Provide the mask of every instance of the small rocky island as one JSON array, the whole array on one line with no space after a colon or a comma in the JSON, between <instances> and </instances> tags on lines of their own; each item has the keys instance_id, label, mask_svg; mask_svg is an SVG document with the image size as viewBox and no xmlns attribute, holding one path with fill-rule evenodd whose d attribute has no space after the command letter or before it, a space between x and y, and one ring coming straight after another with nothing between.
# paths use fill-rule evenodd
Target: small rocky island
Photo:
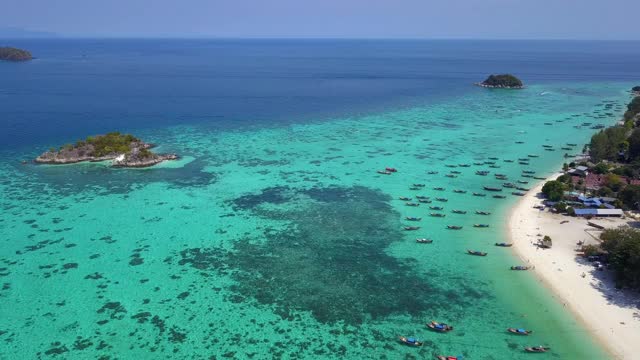
<instances>
[{"instance_id":1,"label":"small rocky island","mask_svg":"<svg viewBox=\"0 0 640 360\"><path fill-rule=\"evenodd\" d=\"M636 96L640 96L640 86L634 86L631 91L632 91L632 93Z\"/></svg>"},{"instance_id":2,"label":"small rocky island","mask_svg":"<svg viewBox=\"0 0 640 360\"><path fill-rule=\"evenodd\" d=\"M482 87L491 88L514 89L520 89L524 88L522 81L513 75L509 74L503 74L495 75L491 74L487 79L480 83L475 84Z\"/></svg>"},{"instance_id":3,"label":"small rocky island","mask_svg":"<svg viewBox=\"0 0 640 360\"><path fill-rule=\"evenodd\" d=\"M30 52L25 50L20 49L11 47L0 47L0 60L11 61L25 61L30 60L33 58Z\"/></svg>"},{"instance_id":4,"label":"small rocky island","mask_svg":"<svg viewBox=\"0 0 640 360\"><path fill-rule=\"evenodd\" d=\"M144 142L130 134L122 134L118 132L114 132L103 135L91 136L79 141L75 144L67 144L58 149L53 148L37 157L34 162L42 164L68 164L88 161L93 162L111 160L114 167L146 167L154 165L166 160L174 160L179 157L174 154L156 154L149 150L155 146Z\"/></svg>"}]
</instances>

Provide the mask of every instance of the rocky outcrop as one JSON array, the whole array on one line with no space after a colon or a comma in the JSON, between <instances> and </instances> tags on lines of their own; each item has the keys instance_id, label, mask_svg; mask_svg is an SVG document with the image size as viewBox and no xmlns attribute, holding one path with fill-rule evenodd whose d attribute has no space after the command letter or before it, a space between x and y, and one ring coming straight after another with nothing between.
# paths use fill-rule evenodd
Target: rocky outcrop
<instances>
[{"instance_id":1,"label":"rocky outcrop","mask_svg":"<svg viewBox=\"0 0 640 360\"><path fill-rule=\"evenodd\" d=\"M69 144L64 146L59 149L51 149L37 157L34 161L40 164L69 164L89 161L90 162L106 161L111 160L113 167L147 167L155 165L163 161L179 159L176 154L156 154L149 150L154 147L154 145L146 143L130 135L123 135L119 133L109 133L109 134L90 137L85 140L79 141L74 145Z\"/></svg>"},{"instance_id":2,"label":"rocky outcrop","mask_svg":"<svg viewBox=\"0 0 640 360\"><path fill-rule=\"evenodd\" d=\"M480 83L476 83L476 85L487 88L515 89L521 89L525 87L522 81L513 75L509 74L503 74L495 75L491 74L487 79Z\"/></svg>"},{"instance_id":3,"label":"rocky outcrop","mask_svg":"<svg viewBox=\"0 0 640 360\"><path fill-rule=\"evenodd\" d=\"M25 50L9 47L0 47L0 60L13 61L24 61L31 60L32 56L30 52Z\"/></svg>"}]
</instances>

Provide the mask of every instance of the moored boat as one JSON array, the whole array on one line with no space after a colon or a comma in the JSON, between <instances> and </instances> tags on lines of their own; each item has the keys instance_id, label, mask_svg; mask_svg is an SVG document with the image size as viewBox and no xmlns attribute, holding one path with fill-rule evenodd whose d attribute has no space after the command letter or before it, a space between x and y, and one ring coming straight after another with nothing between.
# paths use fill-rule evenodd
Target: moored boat
<instances>
[{"instance_id":1,"label":"moored boat","mask_svg":"<svg viewBox=\"0 0 640 360\"><path fill-rule=\"evenodd\" d=\"M501 192L503 190L500 188L487 186L483 186L483 189L489 191L497 192Z\"/></svg>"},{"instance_id":2,"label":"moored boat","mask_svg":"<svg viewBox=\"0 0 640 360\"><path fill-rule=\"evenodd\" d=\"M429 215L432 217L444 217L447 215L440 213L430 213Z\"/></svg>"},{"instance_id":3,"label":"moored boat","mask_svg":"<svg viewBox=\"0 0 640 360\"><path fill-rule=\"evenodd\" d=\"M492 214L490 212L482 211L475 211L476 214L481 215L488 215Z\"/></svg>"},{"instance_id":4,"label":"moored boat","mask_svg":"<svg viewBox=\"0 0 640 360\"><path fill-rule=\"evenodd\" d=\"M418 199L427 199L430 197L426 196L416 195L415 197Z\"/></svg>"},{"instance_id":5,"label":"moored boat","mask_svg":"<svg viewBox=\"0 0 640 360\"><path fill-rule=\"evenodd\" d=\"M423 219L419 217L405 217L405 220L410 221L420 221Z\"/></svg>"},{"instance_id":6,"label":"moored boat","mask_svg":"<svg viewBox=\"0 0 640 360\"><path fill-rule=\"evenodd\" d=\"M521 196L527 195L525 193L521 192L512 192L512 195Z\"/></svg>"},{"instance_id":7,"label":"moored boat","mask_svg":"<svg viewBox=\"0 0 640 360\"><path fill-rule=\"evenodd\" d=\"M397 172L397 169L392 167L386 167L385 170L391 172Z\"/></svg>"},{"instance_id":8,"label":"moored boat","mask_svg":"<svg viewBox=\"0 0 640 360\"><path fill-rule=\"evenodd\" d=\"M487 195L483 193L479 193L475 192L474 191L473 196L481 197L485 197Z\"/></svg>"},{"instance_id":9,"label":"moored boat","mask_svg":"<svg viewBox=\"0 0 640 360\"><path fill-rule=\"evenodd\" d=\"M415 347L419 347L423 345L423 342L422 342L415 338L411 337L409 337L399 336L398 338L400 342L406 345Z\"/></svg>"},{"instance_id":10,"label":"moored boat","mask_svg":"<svg viewBox=\"0 0 640 360\"><path fill-rule=\"evenodd\" d=\"M533 331L520 328L508 328L507 331L514 334L523 335L530 335Z\"/></svg>"},{"instance_id":11,"label":"moored boat","mask_svg":"<svg viewBox=\"0 0 640 360\"><path fill-rule=\"evenodd\" d=\"M417 203L408 202L404 204L407 206L416 207L420 205L421 204Z\"/></svg>"},{"instance_id":12,"label":"moored boat","mask_svg":"<svg viewBox=\"0 0 640 360\"><path fill-rule=\"evenodd\" d=\"M483 171L479 170L475 172L476 175L485 176L489 174L489 171Z\"/></svg>"},{"instance_id":13,"label":"moored boat","mask_svg":"<svg viewBox=\"0 0 640 360\"><path fill-rule=\"evenodd\" d=\"M502 186L506 188L515 188L516 186L515 184L507 182L508 183L503 183Z\"/></svg>"},{"instance_id":14,"label":"moored boat","mask_svg":"<svg viewBox=\"0 0 640 360\"><path fill-rule=\"evenodd\" d=\"M472 250L468 250L467 248L467 253L471 255L478 256L485 256L488 254L485 252L478 251Z\"/></svg>"},{"instance_id":15,"label":"moored boat","mask_svg":"<svg viewBox=\"0 0 640 360\"><path fill-rule=\"evenodd\" d=\"M487 224L474 224L473 226L477 228L487 228L491 225Z\"/></svg>"},{"instance_id":16,"label":"moored boat","mask_svg":"<svg viewBox=\"0 0 640 360\"><path fill-rule=\"evenodd\" d=\"M465 193L468 191L464 190L456 189L452 191L454 191L454 193Z\"/></svg>"},{"instance_id":17,"label":"moored boat","mask_svg":"<svg viewBox=\"0 0 640 360\"><path fill-rule=\"evenodd\" d=\"M535 346L531 347L525 347L524 350L528 352L539 353L545 352L551 349L549 348L551 347L539 346Z\"/></svg>"},{"instance_id":18,"label":"moored boat","mask_svg":"<svg viewBox=\"0 0 640 360\"><path fill-rule=\"evenodd\" d=\"M461 355L456 357L457 356L436 355L436 359L441 360L462 360L463 358Z\"/></svg>"},{"instance_id":19,"label":"moored boat","mask_svg":"<svg viewBox=\"0 0 640 360\"><path fill-rule=\"evenodd\" d=\"M410 201L413 199L409 197L400 196L402 197L399 197L399 200L406 201Z\"/></svg>"},{"instance_id":20,"label":"moored boat","mask_svg":"<svg viewBox=\"0 0 640 360\"><path fill-rule=\"evenodd\" d=\"M417 226L405 226L404 229L406 231L413 231L418 230L421 228Z\"/></svg>"},{"instance_id":21,"label":"moored boat","mask_svg":"<svg viewBox=\"0 0 640 360\"><path fill-rule=\"evenodd\" d=\"M457 175L453 174L446 174L445 177L452 178L457 178Z\"/></svg>"},{"instance_id":22,"label":"moored boat","mask_svg":"<svg viewBox=\"0 0 640 360\"><path fill-rule=\"evenodd\" d=\"M448 200L448 199L440 197L434 199L437 201L442 202L447 202Z\"/></svg>"},{"instance_id":23,"label":"moored boat","mask_svg":"<svg viewBox=\"0 0 640 360\"><path fill-rule=\"evenodd\" d=\"M504 199L507 197L504 195L494 195L491 197L495 198L500 199Z\"/></svg>"},{"instance_id":24,"label":"moored boat","mask_svg":"<svg viewBox=\"0 0 640 360\"><path fill-rule=\"evenodd\" d=\"M415 240L417 241L415 242L420 243L429 244L433 242L433 240L431 239L423 238L419 238Z\"/></svg>"},{"instance_id":25,"label":"moored boat","mask_svg":"<svg viewBox=\"0 0 640 360\"><path fill-rule=\"evenodd\" d=\"M454 230L460 230L464 227L460 226L452 225L447 225L447 229Z\"/></svg>"},{"instance_id":26,"label":"moored boat","mask_svg":"<svg viewBox=\"0 0 640 360\"><path fill-rule=\"evenodd\" d=\"M418 187L424 187L427 185L425 184L415 184L415 183L411 186Z\"/></svg>"},{"instance_id":27,"label":"moored boat","mask_svg":"<svg viewBox=\"0 0 640 360\"><path fill-rule=\"evenodd\" d=\"M434 187L433 190L439 191L443 191L446 189L443 187Z\"/></svg>"},{"instance_id":28,"label":"moored boat","mask_svg":"<svg viewBox=\"0 0 640 360\"><path fill-rule=\"evenodd\" d=\"M523 170L522 173L527 174L535 174L535 171L529 170Z\"/></svg>"},{"instance_id":29,"label":"moored boat","mask_svg":"<svg viewBox=\"0 0 640 360\"><path fill-rule=\"evenodd\" d=\"M456 209L452 210L452 213L461 214L466 214L467 212L468 211L460 210L454 210Z\"/></svg>"},{"instance_id":30,"label":"moored boat","mask_svg":"<svg viewBox=\"0 0 640 360\"><path fill-rule=\"evenodd\" d=\"M434 174L438 174L438 171L428 171L427 174L432 174L430 175Z\"/></svg>"},{"instance_id":31,"label":"moored boat","mask_svg":"<svg viewBox=\"0 0 640 360\"><path fill-rule=\"evenodd\" d=\"M441 210L445 209L443 207L435 206L430 206L429 208L432 210Z\"/></svg>"},{"instance_id":32,"label":"moored boat","mask_svg":"<svg viewBox=\"0 0 640 360\"><path fill-rule=\"evenodd\" d=\"M427 327L435 331L440 332L448 332L454 330L453 326L451 326L445 323L441 323L434 321L429 322L431 323L426 324Z\"/></svg>"},{"instance_id":33,"label":"moored boat","mask_svg":"<svg viewBox=\"0 0 640 360\"><path fill-rule=\"evenodd\" d=\"M510 268L511 270L520 271L525 271L530 269L531 268L527 266L523 266L520 265L516 266L511 266Z\"/></svg>"},{"instance_id":34,"label":"moored boat","mask_svg":"<svg viewBox=\"0 0 640 360\"><path fill-rule=\"evenodd\" d=\"M432 200L426 199L418 199L418 202L421 203L432 203Z\"/></svg>"},{"instance_id":35,"label":"moored boat","mask_svg":"<svg viewBox=\"0 0 640 360\"><path fill-rule=\"evenodd\" d=\"M504 242L500 243L495 243L495 246L502 247L510 247L514 244L509 243L505 243Z\"/></svg>"},{"instance_id":36,"label":"moored boat","mask_svg":"<svg viewBox=\"0 0 640 360\"><path fill-rule=\"evenodd\" d=\"M377 172L378 174L391 175L392 173L392 172L384 170L378 170Z\"/></svg>"}]
</instances>

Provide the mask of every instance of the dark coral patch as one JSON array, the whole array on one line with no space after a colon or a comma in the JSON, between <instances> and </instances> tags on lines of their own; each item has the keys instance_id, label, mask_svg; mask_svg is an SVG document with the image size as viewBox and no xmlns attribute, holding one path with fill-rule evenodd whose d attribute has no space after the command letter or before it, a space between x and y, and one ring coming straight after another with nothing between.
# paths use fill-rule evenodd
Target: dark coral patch
<instances>
[{"instance_id":1,"label":"dark coral patch","mask_svg":"<svg viewBox=\"0 0 640 360\"><path fill-rule=\"evenodd\" d=\"M236 283L232 288L238 298L249 297L262 304L273 306L275 312L285 318L292 318L295 311L309 311L318 321L330 323L340 321L350 324L358 324L369 319L376 319L399 313L405 313L416 316L434 308L444 309L470 301L461 295L439 291L435 286L439 280L415 274L412 261L395 258L385 251L389 245L402 239L400 217L387 202L391 199L378 191L362 187L341 188L335 187L296 191L285 187L264 189L260 194L244 196L233 201L232 205L237 210L247 210L254 214L265 218L290 221L290 228L283 230L266 229L263 239L246 238L235 241L232 251L216 248L195 248L182 251L179 264L192 266L197 269L230 272ZM460 284L460 294L469 293L471 285ZM486 293L480 290L473 290L474 296L487 297Z\"/></svg>"}]
</instances>

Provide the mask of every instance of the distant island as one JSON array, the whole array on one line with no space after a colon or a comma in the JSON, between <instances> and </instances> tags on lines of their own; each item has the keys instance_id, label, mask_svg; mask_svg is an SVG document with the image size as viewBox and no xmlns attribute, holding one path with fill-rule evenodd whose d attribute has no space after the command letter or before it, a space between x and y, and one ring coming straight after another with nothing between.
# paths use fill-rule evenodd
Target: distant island
<instances>
[{"instance_id":1,"label":"distant island","mask_svg":"<svg viewBox=\"0 0 640 360\"><path fill-rule=\"evenodd\" d=\"M11 47L0 47L0 60L11 61L25 61L30 60L33 58L30 52L25 50Z\"/></svg>"},{"instance_id":2,"label":"distant island","mask_svg":"<svg viewBox=\"0 0 640 360\"><path fill-rule=\"evenodd\" d=\"M495 75L491 74L487 79L480 83L475 84L482 87L491 88L518 89L524 88L523 82L519 79L513 75L509 74L503 74Z\"/></svg>"},{"instance_id":3,"label":"distant island","mask_svg":"<svg viewBox=\"0 0 640 360\"><path fill-rule=\"evenodd\" d=\"M174 154L156 154L150 151L153 145L144 142L130 134L122 134L118 132L112 132L105 135L90 136L83 140L78 141L75 145L71 144L64 145L59 149L52 148L35 159L35 163L46 164L68 164L88 161L93 162L99 161L112 160L112 166L117 167L146 167L154 165L166 160L174 160L179 157Z\"/></svg>"}]
</instances>

